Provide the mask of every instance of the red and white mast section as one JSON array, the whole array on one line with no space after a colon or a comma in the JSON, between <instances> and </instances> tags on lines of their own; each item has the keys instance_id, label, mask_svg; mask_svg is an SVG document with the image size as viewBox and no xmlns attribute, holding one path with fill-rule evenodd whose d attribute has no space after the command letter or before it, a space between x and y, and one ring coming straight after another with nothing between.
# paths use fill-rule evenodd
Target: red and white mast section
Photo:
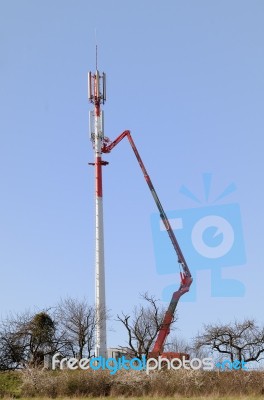
<instances>
[{"instance_id":1,"label":"red and white mast section","mask_svg":"<svg viewBox=\"0 0 264 400\"><path fill-rule=\"evenodd\" d=\"M97 323L96 330L95 356L97 357L101 356L107 358L106 327L106 311L105 288L104 244L103 209L102 173L102 166L108 164L102 160L102 148L104 137L103 111L101 109L101 104L104 104L106 97L106 78L105 73L100 74L97 68L97 59L96 61L96 72L94 73L88 72L88 97L90 102L94 104L94 110L90 112L90 131L94 152L94 163L91 164L95 166L95 299Z\"/></svg>"}]
</instances>

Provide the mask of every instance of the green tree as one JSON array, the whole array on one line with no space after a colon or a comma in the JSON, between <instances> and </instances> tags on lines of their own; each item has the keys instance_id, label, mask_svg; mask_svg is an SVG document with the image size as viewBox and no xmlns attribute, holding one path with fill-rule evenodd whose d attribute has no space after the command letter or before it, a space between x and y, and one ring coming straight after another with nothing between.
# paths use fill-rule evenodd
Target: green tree
<instances>
[{"instance_id":1,"label":"green tree","mask_svg":"<svg viewBox=\"0 0 264 400\"><path fill-rule=\"evenodd\" d=\"M33 366L38 366L42 364L44 359L44 356L53 352L54 345L55 329L54 321L52 319L46 312L40 312L33 317L29 324L28 331L29 340L30 362Z\"/></svg>"}]
</instances>

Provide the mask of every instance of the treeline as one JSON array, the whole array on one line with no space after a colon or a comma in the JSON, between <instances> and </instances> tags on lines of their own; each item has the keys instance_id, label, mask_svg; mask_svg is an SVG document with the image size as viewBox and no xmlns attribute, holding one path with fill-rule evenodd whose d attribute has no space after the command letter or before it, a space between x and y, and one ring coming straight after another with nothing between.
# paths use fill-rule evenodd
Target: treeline
<instances>
[{"instance_id":1,"label":"treeline","mask_svg":"<svg viewBox=\"0 0 264 400\"><path fill-rule=\"evenodd\" d=\"M0 321L0 371L23 369L42 366L45 356L51 356L58 352L64 357L85 357L90 358L94 355L96 326L109 314L103 310L95 310L94 306L89 305L86 300L81 300L66 298L53 307L36 313L28 312L8 316ZM193 339L190 343L170 334L164 350L172 352L189 354L191 358L195 357L202 358L208 356L220 361L226 360L235 361L253 362L257 363L263 359L264 349L264 327L258 325L254 319L246 319L242 321L233 321L229 323L205 324L202 329ZM127 314L123 312L117 318L124 330L124 341L127 343L125 347L119 346L119 348L131 356L141 358L143 354L147 356L152 349L162 324L165 311L154 297L145 293L142 297L143 303L138 305L131 313ZM176 317L171 332L176 324Z\"/></svg>"},{"instance_id":2,"label":"treeline","mask_svg":"<svg viewBox=\"0 0 264 400\"><path fill-rule=\"evenodd\" d=\"M95 329L97 322L95 308L89 305L86 300L80 300L68 298L60 301L55 307L37 313L33 313L29 311L18 314L11 314L0 321L0 370L14 370L29 367L37 367L43 365L43 361L45 356L54 354L59 351L66 357L73 357L77 355L91 357L94 346Z\"/></svg>"},{"instance_id":3,"label":"treeline","mask_svg":"<svg viewBox=\"0 0 264 400\"><path fill-rule=\"evenodd\" d=\"M0 370L4 371L9 370L23 369L27 367L41 367L45 357L60 352L63 357L85 357L89 358L94 355L96 327L110 314L107 310L96 310L94 306L89 305L86 300L66 298L53 307L37 313L27 312L16 314L12 314L0 321ZM123 313L117 316L117 320L125 327L128 345L124 348L120 347L124 352L128 351L131 356L141 357L144 353L146 356L152 347L162 323L165 310L158 305L158 300L146 293L142 296L144 304L139 304L130 315Z\"/></svg>"}]
</instances>

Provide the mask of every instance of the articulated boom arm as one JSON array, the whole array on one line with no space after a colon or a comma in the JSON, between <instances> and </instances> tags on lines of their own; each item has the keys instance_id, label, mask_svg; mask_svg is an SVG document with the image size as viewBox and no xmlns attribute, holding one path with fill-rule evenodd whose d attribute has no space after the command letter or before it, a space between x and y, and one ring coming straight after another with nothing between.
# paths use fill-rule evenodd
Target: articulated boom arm
<instances>
[{"instance_id":1,"label":"articulated boom arm","mask_svg":"<svg viewBox=\"0 0 264 400\"><path fill-rule=\"evenodd\" d=\"M181 296L188 291L192 282L192 277L189 269L169 221L155 190L150 178L145 167L130 133L127 129L112 142L105 138L102 150L103 153L110 153L113 148L125 137L127 137L137 159L144 176L160 213L161 218L175 250L178 258L178 261L182 269L181 276L181 283L179 289L173 293L171 301L165 315L159 331L157 339L154 345L153 351L151 353L152 356L157 356L162 354L166 338L170 330L170 326L173 321L174 316L177 304Z\"/></svg>"}]
</instances>

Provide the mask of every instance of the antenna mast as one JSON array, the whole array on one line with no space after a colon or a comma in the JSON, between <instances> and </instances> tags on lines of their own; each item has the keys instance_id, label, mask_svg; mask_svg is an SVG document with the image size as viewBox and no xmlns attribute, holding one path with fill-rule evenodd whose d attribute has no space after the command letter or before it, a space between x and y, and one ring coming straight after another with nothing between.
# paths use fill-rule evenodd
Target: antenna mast
<instances>
[{"instance_id":1,"label":"antenna mast","mask_svg":"<svg viewBox=\"0 0 264 400\"><path fill-rule=\"evenodd\" d=\"M95 295L96 317L96 334L95 357L101 356L107 358L106 322L105 280L104 251L104 238L103 215L103 202L102 179L102 166L109 163L102 160L102 147L104 139L104 125L103 112L100 107L106 101L106 77L105 73L100 74L97 68L97 44L96 47L96 73L88 72L88 99L94 106L94 110L90 112L90 135L94 151L94 163L89 163L95 167Z\"/></svg>"}]
</instances>

